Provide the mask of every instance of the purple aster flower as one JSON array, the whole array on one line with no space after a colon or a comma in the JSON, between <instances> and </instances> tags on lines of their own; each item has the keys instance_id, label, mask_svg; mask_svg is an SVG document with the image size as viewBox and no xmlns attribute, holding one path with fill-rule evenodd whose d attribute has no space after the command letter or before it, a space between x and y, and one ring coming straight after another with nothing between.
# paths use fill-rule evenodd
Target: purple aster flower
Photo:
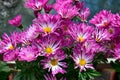
<instances>
[{"instance_id":1,"label":"purple aster flower","mask_svg":"<svg viewBox=\"0 0 120 80\"><path fill-rule=\"evenodd\" d=\"M32 45L33 46L22 47L19 53L18 54L18 60L21 61L25 61L30 62L36 60L38 53L38 48L37 47Z\"/></svg>"},{"instance_id":2,"label":"purple aster flower","mask_svg":"<svg viewBox=\"0 0 120 80\"><path fill-rule=\"evenodd\" d=\"M82 48L80 46L76 46L73 52L73 55L71 57L74 61L76 65L75 69L76 68L80 67L78 68L80 68L80 72L84 71L82 70L86 71L86 69L91 68L89 69L94 69L92 65L92 61L93 61L94 54L90 53L85 53L87 52L83 50L79 50Z\"/></svg>"},{"instance_id":3,"label":"purple aster flower","mask_svg":"<svg viewBox=\"0 0 120 80\"><path fill-rule=\"evenodd\" d=\"M89 15L90 15L90 11L89 8L86 8L79 11L81 12L77 15L80 17L80 18L82 22L86 22Z\"/></svg>"},{"instance_id":4,"label":"purple aster flower","mask_svg":"<svg viewBox=\"0 0 120 80\"><path fill-rule=\"evenodd\" d=\"M14 26L20 27L19 26L21 25L22 19L22 15L18 15L12 19L8 21L9 23L10 24Z\"/></svg>"},{"instance_id":5,"label":"purple aster flower","mask_svg":"<svg viewBox=\"0 0 120 80\"><path fill-rule=\"evenodd\" d=\"M107 29L96 29L93 34L93 36L97 43L98 42L105 41L106 40L110 40L111 35L110 34Z\"/></svg>"},{"instance_id":6,"label":"purple aster flower","mask_svg":"<svg viewBox=\"0 0 120 80\"><path fill-rule=\"evenodd\" d=\"M58 34L55 32L58 27L59 29L60 20L60 16L56 15L48 14L40 14L39 13L38 18L37 18L32 22L35 23L39 24L39 32L44 33L44 35L51 34L49 33L53 33Z\"/></svg>"},{"instance_id":7,"label":"purple aster flower","mask_svg":"<svg viewBox=\"0 0 120 80\"><path fill-rule=\"evenodd\" d=\"M26 0L25 5L25 7L32 9L35 11L41 10L43 7L48 1L49 0Z\"/></svg>"},{"instance_id":8,"label":"purple aster flower","mask_svg":"<svg viewBox=\"0 0 120 80\"><path fill-rule=\"evenodd\" d=\"M66 18L71 19L75 17L78 13L78 8L77 10L76 6L72 6L71 4L62 4L62 5L58 3L57 2L54 6L54 8L59 15L61 15L62 18Z\"/></svg>"},{"instance_id":9,"label":"purple aster flower","mask_svg":"<svg viewBox=\"0 0 120 80\"><path fill-rule=\"evenodd\" d=\"M55 54L57 50L59 50L61 47L61 40L59 40L59 38L55 35L51 35L53 34L46 36L42 38L41 37L41 42L39 43L39 47L43 50L40 52L40 56L50 56L51 54Z\"/></svg>"},{"instance_id":10,"label":"purple aster flower","mask_svg":"<svg viewBox=\"0 0 120 80\"><path fill-rule=\"evenodd\" d=\"M89 21L90 23L95 25L96 27L101 28L101 27L104 28L109 28L111 24L113 19L113 15L110 11L104 10L101 11L97 14L93 17L95 18L93 18Z\"/></svg>"},{"instance_id":11,"label":"purple aster flower","mask_svg":"<svg viewBox=\"0 0 120 80\"><path fill-rule=\"evenodd\" d=\"M87 25L83 23L81 24L77 25L79 24L72 25L69 29L68 33L69 31L69 33L73 38L75 40L79 42L83 42L91 38L92 34L91 33L93 32L93 28L94 27L90 26Z\"/></svg>"},{"instance_id":12,"label":"purple aster flower","mask_svg":"<svg viewBox=\"0 0 120 80\"><path fill-rule=\"evenodd\" d=\"M66 57L65 53L61 50L58 50L55 55L51 55L53 56L48 57L41 61L42 63L43 66L44 64L44 69L48 68L49 73L51 71L53 76L54 76L59 73L62 73L63 74L67 72L62 68L66 68L67 67L65 62L60 62L66 58Z\"/></svg>"}]
</instances>

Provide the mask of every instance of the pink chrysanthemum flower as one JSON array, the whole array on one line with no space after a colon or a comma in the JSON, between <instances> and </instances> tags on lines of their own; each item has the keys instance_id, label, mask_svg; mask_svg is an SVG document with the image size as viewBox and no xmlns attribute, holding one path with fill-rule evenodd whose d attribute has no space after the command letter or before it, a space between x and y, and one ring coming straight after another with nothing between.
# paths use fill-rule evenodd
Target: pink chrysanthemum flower
<instances>
[{"instance_id":1,"label":"pink chrysanthemum flower","mask_svg":"<svg viewBox=\"0 0 120 80\"><path fill-rule=\"evenodd\" d=\"M97 14L93 17L95 18L93 18L89 21L90 23L95 25L96 27L101 28L108 28L110 26L113 19L113 15L110 11L104 10L101 11Z\"/></svg>"},{"instance_id":2,"label":"pink chrysanthemum flower","mask_svg":"<svg viewBox=\"0 0 120 80\"><path fill-rule=\"evenodd\" d=\"M0 53L4 53L3 56L4 61L12 61L16 59L16 56L18 52L17 47L16 49L17 43L17 35L16 34L18 33L14 32L14 33L10 35L12 36L8 36L5 32L5 34L3 34L2 39L0 42Z\"/></svg>"},{"instance_id":3,"label":"pink chrysanthemum flower","mask_svg":"<svg viewBox=\"0 0 120 80\"><path fill-rule=\"evenodd\" d=\"M17 44L15 43L18 43L14 40L17 40L13 37L9 37L6 33L4 35L3 33L2 40L0 42L1 48L0 46L2 53L8 52L14 50Z\"/></svg>"},{"instance_id":4,"label":"pink chrysanthemum flower","mask_svg":"<svg viewBox=\"0 0 120 80\"><path fill-rule=\"evenodd\" d=\"M89 17L90 13L90 12L89 8L87 8L80 10L80 13L78 15L80 18L82 22L86 22L88 17Z\"/></svg>"},{"instance_id":5,"label":"pink chrysanthemum flower","mask_svg":"<svg viewBox=\"0 0 120 80\"><path fill-rule=\"evenodd\" d=\"M22 19L22 15L18 15L12 19L8 21L8 23L14 26L20 27L19 26L21 25Z\"/></svg>"},{"instance_id":6,"label":"pink chrysanthemum flower","mask_svg":"<svg viewBox=\"0 0 120 80\"><path fill-rule=\"evenodd\" d=\"M107 29L100 29L102 30L96 29L93 34L93 36L97 43L98 42L105 41L106 40L110 40L111 35L110 34Z\"/></svg>"},{"instance_id":7,"label":"pink chrysanthemum flower","mask_svg":"<svg viewBox=\"0 0 120 80\"><path fill-rule=\"evenodd\" d=\"M61 15L62 18L66 18L71 19L75 17L78 13L78 8L77 10L76 6L72 6L71 4L62 4L56 3L54 6L54 8L59 15Z\"/></svg>"},{"instance_id":8,"label":"pink chrysanthemum flower","mask_svg":"<svg viewBox=\"0 0 120 80\"><path fill-rule=\"evenodd\" d=\"M35 11L41 10L43 7L48 1L49 0L26 0L25 5L25 7L32 9Z\"/></svg>"},{"instance_id":9,"label":"pink chrysanthemum flower","mask_svg":"<svg viewBox=\"0 0 120 80\"><path fill-rule=\"evenodd\" d=\"M60 20L60 16L56 15L48 14L40 14L39 13L38 18L34 19L33 22L39 24L39 32L44 33L44 35L46 35L51 33L55 33L58 34L55 32L58 27L59 29Z\"/></svg>"},{"instance_id":10,"label":"pink chrysanthemum flower","mask_svg":"<svg viewBox=\"0 0 120 80\"><path fill-rule=\"evenodd\" d=\"M76 25L76 24L71 26L68 32L69 32L69 33L73 38L75 40L79 42L83 42L91 38L92 34L91 34L93 31L93 27L91 26L85 25L87 24L81 23L83 24Z\"/></svg>"},{"instance_id":11,"label":"pink chrysanthemum flower","mask_svg":"<svg viewBox=\"0 0 120 80\"><path fill-rule=\"evenodd\" d=\"M40 53L40 56L49 56L56 53L56 51L60 49L61 47L61 40L60 40L55 36L57 35L48 35L48 36L41 38L41 43L40 41L39 45L42 50Z\"/></svg>"},{"instance_id":12,"label":"pink chrysanthemum flower","mask_svg":"<svg viewBox=\"0 0 120 80\"><path fill-rule=\"evenodd\" d=\"M63 74L67 72L62 68L66 68L67 67L65 62L60 62L66 58L66 57L65 53L61 50L58 50L55 55L53 55L49 57L48 57L41 61L42 65L44 65L44 69L48 68L49 73L51 71L53 76L54 76L59 73L62 73Z\"/></svg>"},{"instance_id":13,"label":"pink chrysanthemum flower","mask_svg":"<svg viewBox=\"0 0 120 80\"><path fill-rule=\"evenodd\" d=\"M82 70L86 71L86 69L91 68L89 69L94 69L91 62L93 61L94 54L90 53L86 53L85 51L81 50L80 51L80 47L76 47L73 52L73 55L71 57L74 61L76 65L75 69L76 68L80 67L78 68L80 68L80 72L84 71ZM78 48L79 48L79 49L78 50Z\"/></svg>"},{"instance_id":14,"label":"pink chrysanthemum flower","mask_svg":"<svg viewBox=\"0 0 120 80\"><path fill-rule=\"evenodd\" d=\"M18 60L21 61L25 61L30 62L34 60L36 60L38 53L38 48L35 46L28 46L26 47L22 47L19 53L18 54Z\"/></svg>"}]
</instances>

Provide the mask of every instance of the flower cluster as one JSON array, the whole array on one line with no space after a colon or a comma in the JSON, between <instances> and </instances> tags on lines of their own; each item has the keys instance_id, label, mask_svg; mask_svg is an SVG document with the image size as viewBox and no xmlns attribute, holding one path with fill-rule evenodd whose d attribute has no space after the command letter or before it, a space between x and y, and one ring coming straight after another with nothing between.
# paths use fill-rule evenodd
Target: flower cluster
<instances>
[{"instance_id":1,"label":"flower cluster","mask_svg":"<svg viewBox=\"0 0 120 80\"><path fill-rule=\"evenodd\" d=\"M35 14L36 18L33 21L32 25L31 25L26 29L19 32L14 32L9 35L9 36L5 33L2 37L0 41L0 53L4 55L3 56L4 61L11 61L15 60L21 61L25 61L29 62L37 60L38 57L45 57L40 61L40 65L42 65L43 69L48 71L48 73L44 75L45 79L48 80L57 80L57 79L56 75L61 73L62 74L66 74L69 63L68 65L67 59L72 59L75 69L79 69L79 73L87 70L88 69L95 69L93 65L93 61L96 54L100 54L100 52L104 52L107 57L111 56L119 60L120 60L119 37L120 23L120 15L118 14L113 14L111 11L103 10L96 14L92 19L88 21L87 18L89 17L90 13L90 9L84 6L84 3L77 0L57 0L55 1L57 2L52 5L48 3L48 0L28 0L25 2L25 6L35 11L37 11L37 15ZM20 15L11 20L9 20L9 23L14 26L19 26L23 23L21 23L22 16ZM53 8L56 12L56 14L49 14L49 13ZM64 49L65 49L67 48L72 51L72 52L68 54ZM80 21L76 21L76 17L79 18ZM63 76L60 80L66 80ZM44 9L44 13L39 12L43 9Z\"/></svg>"}]
</instances>

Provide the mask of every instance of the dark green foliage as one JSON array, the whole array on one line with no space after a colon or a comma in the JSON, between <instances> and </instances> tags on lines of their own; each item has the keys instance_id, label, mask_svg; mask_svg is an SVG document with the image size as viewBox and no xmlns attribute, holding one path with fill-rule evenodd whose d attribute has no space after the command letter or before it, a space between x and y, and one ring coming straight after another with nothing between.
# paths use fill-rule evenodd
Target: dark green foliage
<instances>
[{"instance_id":1,"label":"dark green foliage","mask_svg":"<svg viewBox=\"0 0 120 80\"><path fill-rule=\"evenodd\" d=\"M41 65L40 67L40 61L39 57L36 61L28 62L22 62L24 61L21 62L17 61L16 64L16 68L22 70L19 72L18 73L14 78L14 80L44 80L44 75L45 69L44 71Z\"/></svg>"},{"instance_id":2,"label":"dark green foliage","mask_svg":"<svg viewBox=\"0 0 120 80\"><path fill-rule=\"evenodd\" d=\"M87 69L86 71L80 72L79 71L78 80L85 80L94 79L94 77L102 75L100 73L95 70Z\"/></svg>"},{"instance_id":3,"label":"dark green foliage","mask_svg":"<svg viewBox=\"0 0 120 80\"><path fill-rule=\"evenodd\" d=\"M9 66L5 63L1 61L0 62L0 80L7 80L9 73L10 75L10 70Z\"/></svg>"},{"instance_id":4,"label":"dark green foliage","mask_svg":"<svg viewBox=\"0 0 120 80\"><path fill-rule=\"evenodd\" d=\"M112 67L116 70L117 76L119 79L120 80L120 63L117 59L115 62L111 61L111 63L110 63Z\"/></svg>"}]
</instances>

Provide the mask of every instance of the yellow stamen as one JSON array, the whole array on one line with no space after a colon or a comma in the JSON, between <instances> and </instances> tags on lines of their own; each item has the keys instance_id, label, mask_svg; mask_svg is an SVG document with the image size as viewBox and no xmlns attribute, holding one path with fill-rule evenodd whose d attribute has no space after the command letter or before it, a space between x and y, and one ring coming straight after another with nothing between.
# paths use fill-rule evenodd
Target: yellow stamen
<instances>
[{"instance_id":1,"label":"yellow stamen","mask_svg":"<svg viewBox=\"0 0 120 80\"><path fill-rule=\"evenodd\" d=\"M100 42L100 38L96 38L96 41L99 42Z\"/></svg>"},{"instance_id":2,"label":"yellow stamen","mask_svg":"<svg viewBox=\"0 0 120 80\"><path fill-rule=\"evenodd\" d=\"M53 65L51 66L55 66L59 64L58 63L57 59L53 59L49 62Z\"/></svg>"},{"instance_id":3,"label":"yellow stamen","mask_svg":"<svg viewBox=\"0 0 120 80\"><path fill-rule=\"evenodd\" d=\"M50 47L47 47L45 50L45 51L47 54L51 54L53 51L54 50Z\"/></svg>"},{"instance_id":4,"label":"yellow stamen","mask_svg":"<svg viewBox=\"0 0 120 80\"><path fill-rule=\"evenodd\" d=\"M78 39L78 41L83 42L84 40L83 36L79 36Z\"/></svg>"},{"instance_id":5,"label":"yellow stamen","mask_svg":"<svg viewBox=\"0 0 120 80\"><path fill-rule=\"evenodd\" d=\"M80 66L85 66L86 64L86 60L84 59L80 59L79 62Z\"/></svg>"},{"instance_id":6,"label":"yellow stamen","mask_svg":"<svg viewBox=\"0 0 120 80\"><path fill-rule=\"evenodd\" d=\"M45 33L50 33L51 32L51 28L49 27L45 27L44 30Z\"/></svg>"},{"instance_id":7,"label":"yellow stamen","mask_svg":"<svg viewBox=\"0 0 120 80\"><path fill-rule=\"evenodd\" d=\"M8 48L11 50L15 49L14 48L12 44L10 44Z\"/></svg>"}]
</instances>

